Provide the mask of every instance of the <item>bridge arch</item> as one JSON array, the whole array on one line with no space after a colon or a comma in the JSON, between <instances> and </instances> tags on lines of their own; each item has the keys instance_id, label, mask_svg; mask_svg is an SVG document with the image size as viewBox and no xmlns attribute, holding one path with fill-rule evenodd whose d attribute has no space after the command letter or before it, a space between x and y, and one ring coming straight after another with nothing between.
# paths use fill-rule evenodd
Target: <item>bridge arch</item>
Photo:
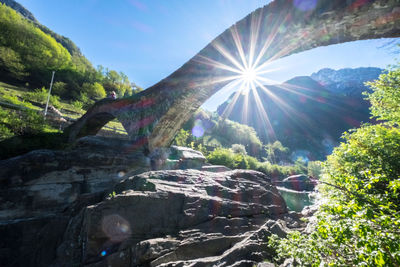
<instances>
[{"instance_id":1,"label":"bridge arch","mask_svg":"<svg viewBox=\"0 0 400 267\"><path fill-rule=\"evenodd\" d=\"M130 98L99 103L92 108L79 120L66 131L71 142L85 133L94 132L97 128L95 113L107 112L120 120L133 141L144 145L151 149L170 145L175 135L182 126L201 105L211 96L230 82L226 77L233 76L232 70L228 68L222 68L218 65L235 66L235 61L248 60L249 55L239 52L254 50L260 57L260 62L271 61L320 46L324 46L352 41L400 36L400 0L306 0L302 1L288 0L276 0L261 8L256 10L225 31L180 68L163 80L142 92ZM228 57L226 51L232 51ZM93 123L93 132L91 128L90 123Z\"/></svg>"}]
</instances>

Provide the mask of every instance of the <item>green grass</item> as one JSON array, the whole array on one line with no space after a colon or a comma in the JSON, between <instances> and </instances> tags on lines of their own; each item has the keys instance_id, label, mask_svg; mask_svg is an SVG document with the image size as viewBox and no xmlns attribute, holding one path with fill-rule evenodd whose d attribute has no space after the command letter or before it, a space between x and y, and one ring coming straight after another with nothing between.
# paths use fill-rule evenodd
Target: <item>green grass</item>
<instances>
[{"instance_id":1,"label":"green grass","mask_svg":"<svg viewBox=\"0 0 400 267\"><path fill-rule=\"evenodd\" d=\"M34 105L30 105L29 100L28 93L35 91L25 87L11 85L0 81L0 102L4 102L13 104L18 105L22 105L38 111L44 108ZM70 103L66 101L61 99L60 102L60 110L63 115L70 118L75 119L79 119L86 111L75 107ZM113 131L114 128L117 133L123 134L127 134L125 130L121 123L115 119L106 124L106 126L112 128L112 129L105 128L104 130ZM54 130L51 129L46 129L46 132L50 132ZM24 102L25 104L20 103Z\"/></svg>"},{"instance_id":2,"label":"green grass","mask_svg":"<svg viewBox=\"0 0 400 267\"><path fill-rule=\"evenodd\" d=\"M125 129L124 128L120 122L115 119L116 120L113 120L106 124L106 126L110 127L111 128L115 128L118 133L122 133L122 134L126 133ZM105 129L108 130L112 130L110 129Z\"/></svg>"}]
</instances>

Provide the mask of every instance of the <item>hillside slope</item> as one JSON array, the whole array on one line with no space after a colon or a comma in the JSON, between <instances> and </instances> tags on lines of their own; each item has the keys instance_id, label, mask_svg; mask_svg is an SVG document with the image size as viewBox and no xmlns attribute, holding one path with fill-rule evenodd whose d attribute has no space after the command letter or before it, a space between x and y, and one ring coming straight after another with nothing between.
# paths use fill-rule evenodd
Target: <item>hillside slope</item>
<instances>
[{"instance_id":1,"label":"hillside slope","mask_svg":"<svg viewBox=\"0 0 400 267\"><path fill-rule=\"evenodd\" d=\"M366 69L349 69L345 72L355 74L344 76L341 80L337 79L330 83L321 82L326 71L322 70L311 77L306 76L294 78L282 84L267 86L268 92L260 88L247 94L242 94L238 96L235 104L230 105L234 98L234 94L230 96L229 100L220 105L217 110L218 114L226 116L230 119L253 127L264 143L272 142L277 139L292 150L296 150L311 159L319 159L330 153L332 148L339 140L342 133L351 128L358 127L361 122L369 122L368 103L362 99L361 93L366 87L352 87L357 83L349 81L348 77L358 77L358 84L375 79L379 75L377 71L373 71L371 75L359 76ZM330 70L331 74L340 74L344 72ZM334 90L334 86L339 89Z\"/></svg>"},{"instance_id":2,"label":"hillside slope","mask_svg":"<svg viewBox=\"0 0 400 267\"><path fill-rule=\"evenodd\" d=\"M81 52L77 45L68 38L58 34L38 22L31 12L18 3L12 0L0 0L0 81L15 85L23 85L31 89L47 87L54 70L56 74L53 93L67 100L75 100L83 102L79 105L86 108L91 105L92 100L103 98L110 92L115 91L119 97L128 96L142 89L131 82L124 73L111 70L100 65L95 69L87 58Z\"/></svg>"}]
</instances>

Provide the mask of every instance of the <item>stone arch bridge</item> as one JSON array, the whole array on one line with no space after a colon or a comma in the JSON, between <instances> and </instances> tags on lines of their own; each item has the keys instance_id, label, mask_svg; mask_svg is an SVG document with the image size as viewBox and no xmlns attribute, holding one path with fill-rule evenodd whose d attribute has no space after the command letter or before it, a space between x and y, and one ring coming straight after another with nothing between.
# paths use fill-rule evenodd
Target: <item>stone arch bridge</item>
<instances>
[{"instance_id":1,"label":"stone arch bridge","mask_svg":"<svg viewBox=\"0 0 400 267\"><path fill-rule=\"evenodd\" d=\"M170 145L176 133L198 108L212 95L230 82L225 77L233 76L230 68L219 68L221 64L232 66L232 62L239 61L244 57L239 51L248 51L252 48L256 55L260 54L260 62L270 61L321 46L360 40L390 37L400 37L400 0L276 0L261 8L256 10L235 24L220 35L180 68L163 80L138 94L129 98L116 100L106 99L98 102L83 115L80 119L65 130L70 142L84 136L96 134L107 122L115 118L121 121L134 145L138 147L144 147L150 150Z\"/></svg>"}]
</instances>

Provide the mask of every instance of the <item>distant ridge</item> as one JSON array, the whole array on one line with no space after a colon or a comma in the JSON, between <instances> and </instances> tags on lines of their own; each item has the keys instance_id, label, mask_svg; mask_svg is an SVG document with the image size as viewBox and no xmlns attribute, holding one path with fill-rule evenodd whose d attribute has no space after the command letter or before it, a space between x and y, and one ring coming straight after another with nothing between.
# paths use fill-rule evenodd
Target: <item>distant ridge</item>
<instances>
[{"instance_id":1,"label":"distant ridge","mask_svg":"<svg viewBox=\"0 0 400 267\"><path fill-rule=\"evenodd\" d=\"M24 17L29 20L34 21L32 22L38 23L38 22L32 13L24 7L24 6L13 0L0 0L0 3L2 3L8 6L13 9L19 13Z\"/></svg>"},{"instance_id":2,"label":"distant ridge","mask_svg":"<svg viewBox=\"0 0 400 267\"><path fill-rule=\"evenodd\" d=\"M317 81L327 89L333 93L345 95L350 96L360 95L361 91L369 90L364 84L364 82L373 80L377 79L384 70L379 68L373 67L362 67L353 69L347 68L336 70L331 69L327 68L322 69L317 72L312 74L311 78Z\"/></svg>"},{"instance_id":3,"label":"distant ridge","mask_svg":"<svg viewBox=\"0 0 400 267\"><path fill-rule=\"evenodd\" d=\"M8 6L13 9L19 13L25 18L31 21L39 28L44 32L50 35L51 36L59 43L65 48L66 48L71 55L75 56L84 57L79 48L73 41L66 37L58 34L54 32L47 27L43 25L35 18L33 14L22 5L17 2L13 0L0 0L0 3L2 3ZM90 67L92 67L88 60L86 58L82 60L86 63L84 64L90 65Z\"/></svg>"}]
</instances>

